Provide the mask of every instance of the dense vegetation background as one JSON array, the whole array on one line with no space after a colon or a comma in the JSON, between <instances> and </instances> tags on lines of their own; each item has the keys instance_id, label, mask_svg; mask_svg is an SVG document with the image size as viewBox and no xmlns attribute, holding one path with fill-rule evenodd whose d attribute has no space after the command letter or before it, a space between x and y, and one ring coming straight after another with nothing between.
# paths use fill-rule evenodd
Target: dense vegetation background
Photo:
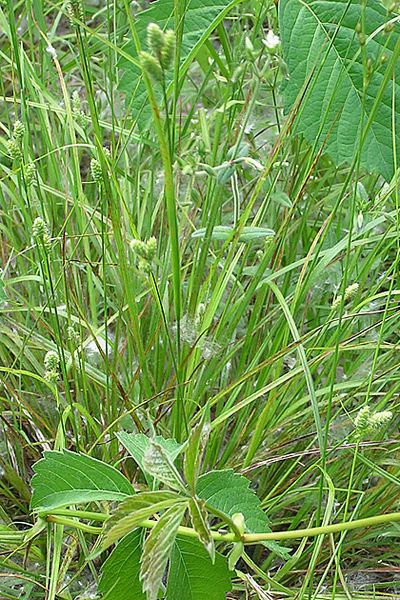
<instances>
[{"instance_id":1,"label":"dense vegetation background","mask_svg":"<svg viewBox=\"0 0 400 600\"><path fill-rule=\"evenodd\" d=\"M400 598L399 507L399 294L400 223L398 169L399 127L399 16L397 2L268 0L116 1L3 0L0 4L1 101L0 146L0 598L128 600L166 596L167 600L243 598ZM111 525L154 502L162 504L122 530L129 534L115 547L98 552L102 522L116 509ZM243 512L246 535L291 531L287 539L241 546L241 520L235 514ZM139 575L142 529L156 532L146 546ZM118 513L118 502L134 493L140 498ZM161 514L161 534L143 521ZM174 525L195 528L209 554L196 539ZM166 41L150 23L175 32ZM165 490L156 496L139 496L150 490ZM352 530L349 522L368 519ZM343 523L336 532L326 526ZM163 575L169 558L169 580ZM309 528L323 527L317 536Z\"/></svg>"}]
</instances>

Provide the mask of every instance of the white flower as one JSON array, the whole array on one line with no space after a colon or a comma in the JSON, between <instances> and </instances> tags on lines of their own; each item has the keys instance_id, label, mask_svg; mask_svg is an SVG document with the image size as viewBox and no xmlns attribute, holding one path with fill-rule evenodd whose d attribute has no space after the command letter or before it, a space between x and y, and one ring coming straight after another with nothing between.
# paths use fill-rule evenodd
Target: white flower
<instances>
[{"instance_id":1,"label":"white flower","mask_svg":"<svg viewBox=\"0 0 400 600\"><path fill-rule=\"evenodd\" d=\"M50 44L46 47L46 50L54 60L57 59L57 53L54 47Z\"/></svg>"},{"instance_id":2,"label":"white flower","mask_svg":"<svg viewBox=\"0 0 400 600\"><path fill-rule=\"evenodd\" d=\"M279 46L280 42L280 38L274 33L272 29L270 29L267 34L266 37L263 41L264 45L270 50L274 50Z\"/></svg>"}]
</instances>

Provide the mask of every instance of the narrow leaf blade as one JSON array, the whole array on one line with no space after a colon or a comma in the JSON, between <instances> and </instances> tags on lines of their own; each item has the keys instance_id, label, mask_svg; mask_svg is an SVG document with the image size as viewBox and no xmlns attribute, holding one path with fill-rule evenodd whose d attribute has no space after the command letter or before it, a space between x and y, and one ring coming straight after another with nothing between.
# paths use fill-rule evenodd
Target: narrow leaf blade
<instances>
[{"instance_id":1,"label":"narrow leaf blade","mask_svg":"<svg viewBox=\"0 0 400 600\"><path fill-rule=\"evenodd\" d=\"M179 504L168 509L162 516L148 536L145 542L141 561L140 578L143 584L143 590L147 595L147 600L156 600L162 581L181 521L187 508L187 505Z\"/></svg>"}]
</instances>

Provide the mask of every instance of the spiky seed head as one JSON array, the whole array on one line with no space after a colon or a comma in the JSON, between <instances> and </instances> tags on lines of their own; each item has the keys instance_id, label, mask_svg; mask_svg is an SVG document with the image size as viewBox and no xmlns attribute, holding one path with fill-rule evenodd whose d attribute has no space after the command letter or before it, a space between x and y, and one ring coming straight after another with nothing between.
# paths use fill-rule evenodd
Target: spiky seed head
<instances>
[{"instance_id":1,"label":"spiky seed head","mask_svg":"<svg viewBox=\"0 0 400 600\"><path fill-rule=\"evenodd\" d=\"M367 430L369 426L370 416L370 408L367 404L367 406L362 407L359 411L354 421L355 428L359 433L363 432Z\"/></svg>"},{"instance_id":2,"label":"spiky seed head","mask_svg":"<svg viewBox=\"0 0 400 600\"><path fill-rule=\"evenodd\" d=\"M57 370L59 367L59 357L57 353L57 352L51 350L47 352L44 358L44 368L45 366L46 371L50 371Z\"/></svg>"},{"instance_id":3,"label":"spiky seed head","mask_svg":"<svg viewBox=\"0 0 400 600\"><path fill-rule=\"evenodd\" d=\"M77 90L73 90L75 91L72 94L72 108L74 112L77 112L81 110L81 102L79 94Z\"/></svg>"},{"instance_id":4,"label":"spiky seed head","mask_svg":"<svg viewBox=\"0 0 400 600\"><path fill-rule=\"evenodd\" d=\"M48 234L48 230L47 225L44 220L40 217L38 217L34 220L32 228L32 233L35 238L41 238L45 235Z\"/></svg>"},{"instance_id":5,"label":"spiky seed head","mask_svg":"<svg viewBox=\"0 0 400 600\"><path fill-rule=\"evenodd\" d=\"M84 19L84 13L82 4L81 0L69 0L67 3L67 12L73 26L77 25L74 20L78 20L83 21Z\"/></svg>"},{"instance_id":6,"label":"spiky seed head","mask_svg":"<svg viewBox=\"0 0 400 600\"><path fill-rule=\"evenodd\" d=\"M346 288L345 293L345 300L347 301L351 299L351 298L355 296L359 288L359 284L357 283L353 283Z\"/></svg>"},{"instance_id":7,"label":"spiky seed head","mask_svg":"<svg viewBox=\"0 0 400 600\"><path fill-rule=\"evenodd\" d=\"M145 242L142 241L137 239L135 239L131 241L130 246L133 252L139 257L144 259L147 258L147 250Z\"/></svg>"},{"instance_id":8,"label":"spiky seed head","mask_svg":"<svg viewBox=\"0 0 400 600\"><path fill-rule=\"evenodd\" d=\"M372 430L379 431L383 429L391 420L393 416L393 411L385 410L383 411L377 412L371 415L370 422L370 427Z\"/></svg>"},{"instance_id":9,"label":"spiky seed head","mask_svg":"<svg viewBox=\"0 0 400 600\"><path fill-rule=\"evenodd\" d=\"M16 139L12 138L7 142L7 147L8 153L12 160L18 163L21 163L23 157L21 149L19 144Z\"/></svg>"},{"instance_id":10,"label":"spiky seed head","mask_svg":"<svg viewBox=\"0 0 400 600\"><path fill-rule=\"evenodd\" d=\"M165 35L163 31L158 24L154 23L150 23L147 28L147 44L149 49L153 56L160 60L163 49L165 45Z\"/></svg>"},{"instance_id":11,"label":"spiky seed head","mask_svg":"<svg viewBox=\"0 0 400 600\"><path fill-rule=\"evenodd\" d=\"M37 217L34 221L32 227L32 235L35 240L40 240L47 251L51 248L51 240L48 227L45 221L41 217Z\"/></svg>"},{"instance_id":12,"label":"spiky seed head","mask_svg":"<svg viewBox=\"0 0 400 600\"><path fill-rule=\"evenodd\" d=\"M167 70L172 66L174 59L175 55L176 43L176 38L174 30L168 30L165 34L165 42L164 46L161 51L160 63L163 69Z\"/></svg>"},{"instance_id":13,"label":"spiky seed head","mask_svg":"<svg viewBox=\"0 0 400 600\"><path fill-rule=\"evenodd\" d=\"M22 140L25 132L25 126L20 120L16 120L14 124L13 129L13 136L18 143L21 143Z\"/></svg>"},{"instance_id":14,"label":"spiky seed head","mask_svg":"<svg viewBox=\"0 0 400 600\"><path fill-rule=\"evenodd\" d=\"M36 168L35 164L31 162L26 165L25 170L25 179L26 183L28 186L32 185L35 180L36 174Z\"/></svg>"},{"instance_id":15,"label":"spiky seed head","mask_svg":"<svg viewBox=\"0 0 400 600\"><path fill-rule=\"evenodd\" d=\"M103 176L102 169L100 163L97 159L93 158L92 157L90 164L90 169L92 177L92 178L95 182L99 182L102 180Z\"/></svg>"},{"instance_id":16,"label":"spiky seed head","mask_svg":"<svg viewBox=\"0 0 400 600\"><path fill-rule=\"evenodd\" d=\"M369 406L367 405L360 409L354 421L356 439L361 440L369 434L378 432L383 430L393 417L392 411L387 410L376 412L372 412Z\"/></svg>"},{"instance_id":17,"label":"spiky seed head","mask_svg":"<svg viewBox=\"0 0 400 600\"><path fill-rule=\"evenodd\" d=\"M154 258L157 250L157 240L155 237L151 237L146 243L146 249L147 259L150 263Z\"/></svg>"},{"instance_id":18,"label":"spiky seed head","mask_svg":"<svg viewBox=\"0 0 400 600\"><path fill-rule=\"evenodd\" d=\"M157 82L162 82L163 78L163 73L160 64L156 58L150 54L146 52L140 52L140 59L143 71L152 79Z\"/></svg>"}]
</instances>

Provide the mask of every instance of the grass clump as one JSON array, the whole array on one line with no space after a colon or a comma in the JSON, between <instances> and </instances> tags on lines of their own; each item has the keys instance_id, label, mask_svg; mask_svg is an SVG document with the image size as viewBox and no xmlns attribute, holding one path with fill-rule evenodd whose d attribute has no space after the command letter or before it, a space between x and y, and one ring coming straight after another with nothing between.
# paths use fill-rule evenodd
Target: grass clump
<instances>
[{"instance_id":1,"label":"grass clump","mask_svg":"<svg viewBox=\"0 0 400 600\"><path fill-rule=\"evenodd\" d=\"M321 123L312 144L302 122L316 84L313 78L329 64L330 44L320 46L318 66L311 61L295 102L284 108L285 87L296 78L285 53L286 22L278 10L294 11L297 0L224 2L93 2L1 2L1 32L0 339L0 597L33 599L138 598L180 600L179 556L185 556L187 573L203 586L194 598L399 598L398 504L400 477L398 425L399 399L399 188L397 162L398 141L395 70L398 6L383 7L379 29L370 33L366 2L349 2L349 11L357 11L348 70L359 64L359 100L367 113L372 94L374 107L359 124L353 160L338 160L330 144L337 134L335 122ZM382 173L366 164L365 142L380 113L388 130L392 162ZM382 33L389 54L376 87L368 51ZM334 78L327 94L326 116L340 96L342 81ZM118 564L131 553L127 583ZM393 84L391 105L387 106L384 86ZM334 30L349 16L339 12Z\"/></svg>"}]
</instances>

